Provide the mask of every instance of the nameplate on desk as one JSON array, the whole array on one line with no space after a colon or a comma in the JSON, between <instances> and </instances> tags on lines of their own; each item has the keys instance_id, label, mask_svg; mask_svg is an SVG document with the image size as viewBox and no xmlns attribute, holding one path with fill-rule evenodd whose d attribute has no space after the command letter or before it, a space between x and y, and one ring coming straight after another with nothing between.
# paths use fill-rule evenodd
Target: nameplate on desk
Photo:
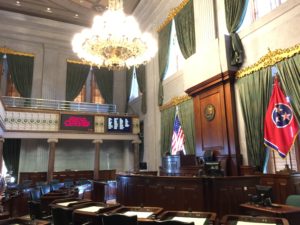
<instances>
[{"instance_id":1,"label":"nameplate on desk","mask_svg":"<svg viewBox=\"0 0 300 225\"><path fill-rule=\"evenodd\" d=\"M120 133L132 133L132 119L131 117L119 116L108 116L107 119L106 129L108 133L115 133L113 132Z\"/></svg>"},{"instance_id":2,"label":"nameplate on desk","mask_svg":"<svg viewBox=\"0 0 300 225\"><path fill-rule=\"evenodd\" d=\"M87 212L96 212L101 209L105 207L97 206L91 206L89 207L88 207L77 209L78 211Z\"/></svg>"},{"instance_id":3,"label":"nameplate on desk","mask_svg":"<svg viewBox=\"0 0 300 225\"><path fill-rule=\"evenodd\" d=\"M139 218L147 218L153 214L153 212L148 212L132 211L128 211L122 214L125 214L123 215L130 216L135 216L135 215Z\"/></svg>"},{"instance_id":4,"label":"nameplate on desk","mask_svg":"<svg viewBox=\"0 0 300 225\"><path fill-rule=\"evenodd\" d=\"M67 202L55 203L60 206L65 206L66 207L73 203L77 203L79 201L69 201L71 202Z\"/></svg>"},{"instance_id":5,"label":"nameplate on desk","mask_svg":"<svg viewBox=\"0 0 300 225\"><path fill-rule=\"evenodd\" d=\"M188 223L193 222L194 222L195 225L204 225L206 221L206 218L189 217L188 217L173 217L172 220L174 220Z\"/></svg>"},{"instance_id":6,"label":"nameplate on desk","mask_svg":"<svg viewBox=\"0 0 300 225\"><path fill-rule=\"evenodd\" d=\"M238 220L237 225L277 225L274 223L269 223L255 222L249 222L243 221L239 221Z\"/></svg>"}]
</instances>

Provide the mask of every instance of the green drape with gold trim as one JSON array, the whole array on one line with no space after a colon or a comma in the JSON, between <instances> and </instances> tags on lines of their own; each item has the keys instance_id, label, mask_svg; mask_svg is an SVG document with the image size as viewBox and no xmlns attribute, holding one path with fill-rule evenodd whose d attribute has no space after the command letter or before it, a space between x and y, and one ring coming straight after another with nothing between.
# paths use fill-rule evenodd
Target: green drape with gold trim
<instances>
[{"instance_id":1,"label":"green drape with gold trim","mask_svg":"<svg viewBox=\"0 0 300 225\"><path fill-rule=\"evenodd\" d=\"M179 45L180 48L183 56L186 59L195 53L196 51L195 31L194 14L193 0L190 0L179 13L175 16L174 21L175 19L176 32Z\"/></svg>"},{"instance_id":2,"label":"green drape with gold trim","mask_svg":"<svg viewBox=\"0 0 300 225\"><path fill-rule=\"evenodd\" d=\"M248 4L248 0L225 0L225 7L226 23L228 31L230 35L231 46L232 48L231 65L234 66L238 66L242 64L244 60L244 52L243 48L242 43L238 34L236 33L242 24L243 20L244 20Z\"/></svg>"},{"instance_id":3,"label":"green drape with gold trim","mask_svg":"<svg viewBox=\"0 0 300 225\"><path fill-rule=\"evenodd\" d=\"M80 64L70 63L68 61L67 65L67 69L66 88L66 100L68 101L72 101L77 97L86 81L87 77L89 73L90 67L89 65Z\"/></svg>"},{"instance_id":4,"label":"green drape with gold trim","mask_svg":"<svg viewBox=\"0 0 300 225\"><path fill-rule=\"evenodd\" d=\"M128 112L129 108L129 103L131 90L133 75L133 69L134 69L132 66L131 68L126 70L126 101L125 112Z\"/></svg>"},{"instance_id":5,"label":"green drape with gold trim","mask_svg":"<svg viewBox=\"0 0 300 225\"><path fill-rule=\"evenodd\" d=\"M264 120L272 89L272 80L271 69L272 68L268 67L255 72L245 77L238 79L236 83L238 88L241 104L242 112L245 123L245 130L246 142L248 153L249 164L261 170L262 170L264 163L266 153L264 143Z\"/></svg>"},{"instance_id":6,"label":"green drape with gold trim","mask_svg":"<svg viewBox=\"0 0 300 225\"><path fill-rule=\"evenodd\" d=\"M278 68L279 72L280 81L284 90L286 95L290 97L291 105L299 123L300 121L300 54L296 54L296 55L290 58L288 58L276 64L277 68Z\"/></svg>"},{"instance_id":7,"label":"green drape with gold trim","mask_svg":"<svg viewBox=\"0 0 300 225\"><path fill-rule=\"evenodd\" d=\"M173 128L175 117L175 107L171 107L167 109L166 109L161 112L161 152L162 156L164 156L166 152L170 152L171 146L172 136L173 132Z\"/></svg>"},{"instance_id":8,"label":"green drape with gold trim","mask_svg":"<svg viewBox=\"0 0 300 225\"><path fill-rule=\"evenodd\" d=\"M93 67L93 72L95 76L96 82L99 89L103 98L104 98L106 104L112 104L113 102L113 96L114 78L114 72L111 70L106 69L108 68L103 68Z\"/></svg>"},{"instance_id":9,"label":"green drape with gold trim","mask_svg":"<svg viewBox=\"0 0 300 225\"><path fill-rule=\"evenodd\" d=\"M168 67L169 52L170 46L170 45L171 23L171 22L168 24L159 32L158 37L158 43L159 49L158 47L159 67L159 79L158 102L159 106L162 106L164 97L163 86L162 82L163 84L164 77Z\"/></svg>"},{"instance_id":10,"label":"green drape with gold trim","mask_svg":"<svg viewBox=\"0 0 300 225\"><path fill-rule=\"evenodd\" d=\"M143 65L142 65L137 68L136 69L136 75L139 88L139 90L142 96L140 97L142 98L141 103L141 112L144 114L146 114L147 110L147 106L146 97L147 97L146 92L146 67Z\"/></svg>"},{"instance_id":11,"label":"green drape with gold trim","mask_svg":"<svg viewBox=\"0 0 300 225\"><path fill-rule=\"evenodd\" d=\"M34 57L7 54L7 60L9 71L12 77L12 80L21 97L30 98L31 96L32 87L33 75Z\"/></svg>"},{"instance_id":12,"label":"green drape with gold trim","mask_svg":"<svg viewBox=\"0 0 300 225\"><path fill-rule=\"evenodd\" d=\"M180 120L183 131L185 135L185 141L184 145L185 145L186 154L195 154L195 129L194 112L194 108L193 101L194 100L190 99L186 101L185 101L178 105L179 113Z\"/></svg>"},{"instance_id":13,"label":"green drape with gold trim","mask_svg":"<svg viewBox=\"0 0 300 225\"><path fill-rule=\"evenodd\" d=\"M12 176L16 178L16 180L18 180L19 164L20 157L21 139L6 139L4 143L3 144L3 158L8 171L13 171Z\"/></svg>"}]
</instances>

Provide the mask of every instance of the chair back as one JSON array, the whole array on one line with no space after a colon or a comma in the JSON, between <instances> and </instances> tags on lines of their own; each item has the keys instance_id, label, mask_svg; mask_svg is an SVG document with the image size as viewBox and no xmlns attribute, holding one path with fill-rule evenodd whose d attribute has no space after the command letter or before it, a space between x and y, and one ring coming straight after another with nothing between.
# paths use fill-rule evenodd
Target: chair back
<instances>
[{"instance_id":1,"label":"chair back","mask_svg":"<svg viewBox=\"0 0 300 225\"><path fill-rule=\"evenodd\" d=\"M51 190L51 189L50 185L44 185L39 188L41 188L41 192L43 196L44 195L50 192Z\"/></svg>"},{"instance_id":2,"label":"chair back","mask_svg":"<svg viewBox=\"0 0 300 225\"><path fill-rule=\"evenodd\" d=\"M286 205L297 206L295 207L300 207L300 195L289 195L286 200Z\"/></svg>"},{"instance_id":3,"label":"chair back","mask_svg":"<svg viewBox=\"0 0 300 225\"><path fill-rule=\"evenodd\" d=\"M49 185L51 186L51 191L55 191L60 189L60 188L64 187L64 183L57 183Z\"/></svg>"},{"instance_id":4,"label":"chair back","mask_svg":"<svg viewBox=\"0 0 300 225\"><path fill-rule=\"evenodd\" d=\"M34 188L36 189L32 189L30 192L30 197L31 201L40 201L41 195L41 189L39 188Z\"/></svg>"},{"instance_id":5,"label":"chair back","mask_svg":"<svg viewBox=\"0 0 300 225\"><path fill-rule=\"evenodd\" d=\"M128 216L121 214L112 214L110 215L103 215L102 218L103 225L137 225L138 223L136 214L135 216Z\"/></svg>"}]
</instances>

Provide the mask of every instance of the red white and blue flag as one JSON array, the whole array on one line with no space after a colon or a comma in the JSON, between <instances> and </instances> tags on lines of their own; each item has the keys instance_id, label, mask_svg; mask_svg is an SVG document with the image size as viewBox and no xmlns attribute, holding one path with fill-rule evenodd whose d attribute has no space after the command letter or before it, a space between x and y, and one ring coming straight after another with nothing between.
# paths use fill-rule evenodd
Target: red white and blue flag
<instances>
[{"instance_id":1,"label":"red white and blue flag","mask_svg":"<svg viewBox=\"0 0 300 225\"><path fill-rule=\"evenodd\" d=\"M267 110L265 119L264 134L264 144L268 147L277 151L282 158L285 158L290 150L297 136L299 130L297 121L293 113L293 111L290 105L279 86L277 78L275 78L273 90Z\"/></svg>"},{"instance_id":2,"label":"red white and blue flag","mask_svg":"<svg viewBox=\"0 0 300 225\"><path fill-rule=\"evenodd\" d=\"M171 148L171 154L174 155L179 154L177 153L183 152L185 155L185 150L184 146L185 136L183 131L181 125L178 114L177 110L176 108L175 118L174 122L172 139Z\"/></svg>"}]
</instances>

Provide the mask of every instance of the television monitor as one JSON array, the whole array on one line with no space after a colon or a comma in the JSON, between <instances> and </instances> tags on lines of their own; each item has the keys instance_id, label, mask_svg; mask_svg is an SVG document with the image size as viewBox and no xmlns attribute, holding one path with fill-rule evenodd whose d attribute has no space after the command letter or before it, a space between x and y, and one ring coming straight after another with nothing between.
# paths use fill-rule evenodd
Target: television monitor
<instances>
[{"instance_id":1,"label":"television monitor","mask_svg":"<svg viewBox=\"0 0 300 225\"><path fill-rule=\"evenodd\" d=\"M270 205L273 203L271 202L272 196L272 188L271 186L257 185L256 184L256 189L257 199L261 204L266 205Z\"/></svg>"}]
</instances>

